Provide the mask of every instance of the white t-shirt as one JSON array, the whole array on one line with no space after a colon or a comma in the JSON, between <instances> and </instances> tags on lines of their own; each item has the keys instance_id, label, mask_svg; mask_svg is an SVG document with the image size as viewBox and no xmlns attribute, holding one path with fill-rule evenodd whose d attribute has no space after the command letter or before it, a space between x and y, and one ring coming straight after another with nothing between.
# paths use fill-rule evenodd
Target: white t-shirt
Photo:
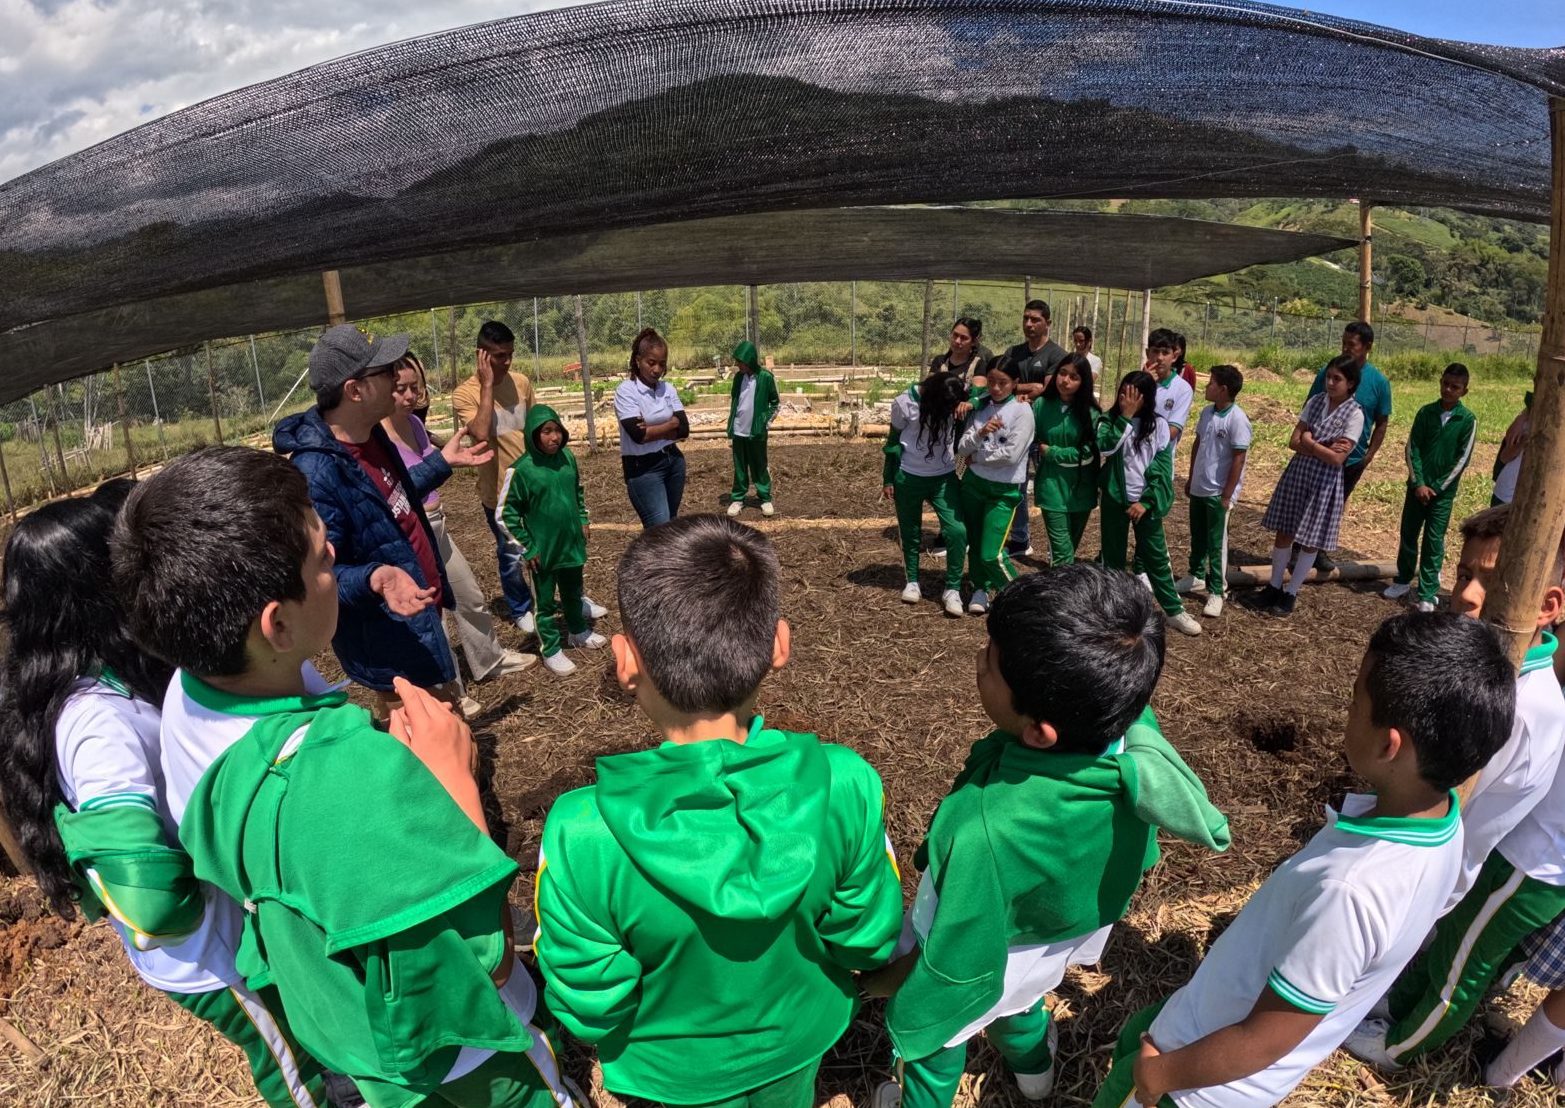
<instances>
[{"instance_id":1,"label":"white t-shirt","mask_svg":"<svg viewBox=\"0 0 1565 1108\"><path fill-rule=\"evenodd\" d=\"M1016 400L1013 396L998 406L986 399L981 407L970 416L956 452L970 458L969 472L996 483L1017 485L1026 480L1028 452L1034 440L1035 427L1031 404ZM998 431L984 433L983 426L997 414L1004 423Z\"/></svg>"},{"instance_id":2,"label":"white t-shirt","mask_svg":"<svg viewBox=\"0 0 1565 1108\"><path fill-rule=\"evenodd\" d=\"M902 449L899 465L901 470L913 476L926 477L942 476L955 471L954 447L956 424L954 420L943 441L934 445L934 450L930 452L930 444L921 437L919 399L910 392L904 392L891 403L890 424L893 433L898 434Z\"/></svg>"},{"instance_id":3,"label":"white t-shirt","mask_svg":"<svg viewBox=\"0 0 1565 1108\"><path fill-rule=\"evenodd\" d=\"M1505 463L1495 481L1493 492L1494 498L1503 503L1509 503L1514 499L1518 477L1524 453L1518 455L1510 461Z\"/></svg>"},{"instance_id":4,"label":"white t-shirt","mask_svg":"<svg viewBox=\"0 0 1565 1108\"><path fill-rule=\"evenodd\" d=\"M1103 364L1102 359L1094 353L1089 352L1085 355L1092 370L1095 386L1100 382Z\"/></svg>"},{"instance_id":5,"label":"white t-shirt","mask_svg":"<svg viewBox=\"0 0 1565 1108\"><path fill-rule=\"evenodd\" d=\"M1480 773L1463 812L1464 836L1464 864L1447 911L1469 891L1486 859L1551 794L1561 791L1557 779L1565 744L1565 700L1551 666L1557 640L1546 634L1542 643L1527 652L1518 681L1516 708L1511 736ZM1552 842L1552 834L1541 822L1524 840L1536 846L1538 836ZM1557 829L1565 801L1564 795L1554 805L1556 812L1546 819ZM1530 856L1521 839L1512 849L1521 857ZM1564 883L1557 878L1549 883Z\"/></svg>"},{"instance_id":6,"label":"white t-shirt","mask_svg":"<svg viewBox=\"0 0 1565 1108\"><path fill-rule=\"evenodd\" d=\"M632 376L618 384L615 393L615 412L618 421L641 418L648 427L667 421L684 408L676 389L665 379L658 382L656 389L648 388L638 377ZM651 440L637 444L621 426L619 434L621 455L646 455L660 452L673 444L671 440Z\"/></svg>"},{"instance_id":7,"label":"white t-shirt","mask_svg":"<svg viewBox=\"0 0 1565 1108\"><path fill-rule=\"evenodd\" d=\"M1201 412L1197 427L1198 443L1190 479L1190 495L1198 497L1215 497L1221 494L1231 473L1235 451L1249 450L1252 440L1252 428L1246 414L1234 403L1221 413L1210 403ZM1234 489L1235 501L1242 486L1242 477Z\"/></svg>"},{"instance_id":8,"label":"white t-shirt","mask_svg":"<svg viewBox=\"0 0 1565 1108\"><path fill-rule=\"evenodd\" d=\"M1193 402L1193 388L1174 370L1165 381L1159 383L1156 395L1157 414L1166 420L1171 430L1178 428L1181 432L1188 420L1189 412Z\"/></svg>"},{"instance_id":9,"label":"white t-shirt","mask_svg":"<svg viewBox=\"0 0 1565 1108\"><path fill-rule=\"evenodd\" d=\"M1116 454L1122 454L1124 465L1125 491L1128 505L1139 501L1146 488L1145 474L1147 468L1161 451L1170 448L1171 442L1168 423L1158 414L1154 419L1154 430L1139 445L1135 442L1136 422L1131 421L1114 447L1104 454L1105 465Z\"/></svg>"},{"instance_id":10,"label":"white t-shirt","mask_svg":"<svg viewBox=\"0 0 1565 1108\"><path fill-rule=\"evenodd\" d=\"M157 810L162 817L171 845L178 842L176 829L163 796L160 750L159 714L154 707L102 682L79 680L61 710L56 727L56 768L65 802L74 810L138 804ZM216 889L205 885L206 910L197 929L179 942L142 949L130 928L110 916L134 968L148 984L163 991L189 994L216 991L243 980L234 965L241 925L240 908Z\"/></svg>"},{"instance_id":11,"label":"white t-shirt","mask_svg":"<svg viewBox=\"0 0 1565 1108\"><path fill-rule=\"evenodd\" d=\"M1170 1094L1180 1108L1259 1108L1279 1102L1347 1037L1415 955L1431 921L1446 901L1461 864L1461 823L1453 798L1452 811L1441 820L1353 818L1373 807L1373 796L1349 796L1340 816L1328 809L1328 824L1267 879L1209 951L1190 982L1172 995L1149 1029L1154 1044L1164 1052L1182 1047L1246 1018L1264 991L1269 989L1299 1009L1324 1017L1302 1043L1272 1066L1228 1084Z\"/></svg>"},{"instance_id":12,"label":"white t-shirt","mask_svg":"<svg viewBox=\"0 0 1565 1108\"><path fill-rule=\"evenodd\" d=\"M741 371L737 375L732 386L739 394L733 422L733 433L735 437L749 437L753 424L758 375Z\"/></svg>"}]
</instances>

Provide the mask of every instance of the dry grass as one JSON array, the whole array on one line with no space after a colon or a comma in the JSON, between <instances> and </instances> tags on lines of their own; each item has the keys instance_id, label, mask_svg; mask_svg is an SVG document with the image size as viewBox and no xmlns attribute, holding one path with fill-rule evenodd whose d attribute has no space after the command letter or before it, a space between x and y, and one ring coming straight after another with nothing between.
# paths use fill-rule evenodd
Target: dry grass
<instances>
[{"instance_id":1,"label":"dry grass","mask_svg":"<svg viewBox=\"0 0 1565 1108\"><path fill-rule=\"evenodd\" d=\"M1321 805L1353 783L1338 747L1351 681L1370 630L1395 609L1368 590L1332 585L1307 588L1292 621L1267 621L1235 607L1197 640L1173 636L1166 671L1154 702L1168 732L1233 821L1234 847L1221 857L1172 843L1111 941L1100 972L1072 971L1056 998L1063 1036L1058 1104L1089 1104L1123 1018L1186 980L1212 937L1274 866L1322 824ZM879 500L879 452L873 445L817 440L773 445L780 517L756 524L773 535L785 570L785 614L795 629L795 659L762 692L767 719L851 745L879 768L889 791L888 824L900 856L909 858L969 744L988 729L971 689L982 622L944 619L932 601L912 608L897 601L901 573L889 506ZM0 1010L46 1052L39 1068L0 1044L0 1104L139 1106L253 1105L238 1052L136 981L106 928L56 925L43 918L25 882L0 883L0 999ZM530 876L542 816L560 791L591 781L594 758L647 743L648 727L613 681L605 655L578 653L579 673L560 681L537 670L476 688L487 709L478 727L500 835ZM1380 1108L1445 1103L1463 1108L1500 1103L1489 1091L1472 1088L1471 1029L1431 1060L1386 1080L1339 1053L1286 1103L1313 1108ZM615 631L613 567L635 529L615 456L583 461L595 522L587 589L612 609L603 629ZM887 1054L878 1005L867 1007L822 1069L818 1102L863 1104L885 1072ZM458 481L446 494L454 532L492 593L499 590L469 481ZM1023 1105L997 1056L980 1042L972 1052L960 1104ZM730 477L726 450L693 449L685 511L713 510ZM1397 521L1376 504L1353 504L1343 541L1355 553L1386 558ZM1256 469L1235 520L1233 546L1263 556L1270 544L1257 525L1274 475ZM1487 1014L1526 1016L1537 996L1520 986ZM601 1105L613 1104L579 1051L571 1068ZM1524 1086L1507 1104L1554 1104L1552 1090ZM1168 528L1177 560L1187 548L1179 509ZM926 596L935 596L939 566L925 567ZM793 515L841 522L803 525Z\"/></svg>"}]
</instances>

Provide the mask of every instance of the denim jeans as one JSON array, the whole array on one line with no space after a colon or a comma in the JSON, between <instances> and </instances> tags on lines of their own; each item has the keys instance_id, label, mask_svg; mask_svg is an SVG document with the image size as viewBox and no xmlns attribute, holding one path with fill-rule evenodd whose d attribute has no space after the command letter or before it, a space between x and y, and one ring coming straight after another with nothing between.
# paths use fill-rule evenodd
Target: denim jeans
<instances>
[{"instance_id":1,"label":"denim jeans","mask_svg":"<svg viewBox=\"0 0 1565 1108\"><path fill-rule=\"evenodd\" d=\"M670 448L657 455L623 456L629 498L645 529L656 526L677 516L686 481L686 461L677 448Z\"/></svg>"},{"instance_id":2,"label":"denim jeans","mask_svg":"<svg viewBox=\"0 0 1565 1108\"><path fill-rule=\"evenodd\" d=\"M533 607L533 597L526 581L524 565L520 549L495 519L494 509L483 509L486 522L496 542L498 563L503 593L513 621L528 613Z\"/></svg>"}]
</instances>

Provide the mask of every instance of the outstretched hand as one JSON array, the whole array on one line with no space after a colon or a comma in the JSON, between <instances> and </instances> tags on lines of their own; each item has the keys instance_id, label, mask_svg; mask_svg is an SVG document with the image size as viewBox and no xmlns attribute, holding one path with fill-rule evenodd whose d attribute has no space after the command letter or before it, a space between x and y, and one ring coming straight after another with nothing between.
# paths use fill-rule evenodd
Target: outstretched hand
<instances>
[{"instance_id":1,"label":"outstretched hand","mask_svg":"<svg viewBox=\"0 0 1565 1108\"><path fill-rule=\"evenodd\" d=\"M391 712L390 733L406 745L436 778L479 829L488 832L474 775L477 753L469 727L449 706L404 678L395 677L392 689L403 703Z\"/></svg>"},{"instance_id":2,"label":"outstretched hand","mask_svg":"<svg viewBox=\"0 0 1565 1108\"><path fill-rule=\"evenodd\" d=\"M421 588L407 572L395 566L383 565L374 571L370 579L370 587L385 603L394 614L406 617L417 615L433 603L435 588Z\"/></svg>"},{"instance_id":3,"label":"outstretched hand","mask_svg":"<svg viewBox=\"0 0 1565 1108\"><path fill-rule=\"evenodd\" d=\"M442 456L452 468L473 467L485 465L494 458L494 450L485 442L477 439L464 428L457 434L452 436L441 449ZM463 439L470 441L473 445L464 445Z\"/></svg>"}]
</instances>

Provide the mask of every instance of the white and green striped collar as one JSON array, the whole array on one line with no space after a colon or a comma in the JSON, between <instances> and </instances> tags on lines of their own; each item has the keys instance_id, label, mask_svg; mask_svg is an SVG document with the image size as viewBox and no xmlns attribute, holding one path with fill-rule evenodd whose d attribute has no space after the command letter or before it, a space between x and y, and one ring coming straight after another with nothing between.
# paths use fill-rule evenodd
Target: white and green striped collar
<instances>
[{"instance_id":1,"label":"white and green striped collar","mask_svg":"<svg viewBox=\"0 0 1565 1108\"><path fill-rule=\"evenodd\" d=\"M1545 631L1539 644L1532 647L1526 652L1520 672L1523 675L1551 666L1553 657L1558 647L1558 640L1552 633Z\"/></svg>"},{"instance_id":2,"label":"white and green striped collar","mask_svg":"<svg viewBox=\"0 0 1565 1108\"><path fill-rule=\"evenodd\" d=\"M1334 825L1339 831L1411 846L1442 846L1453 839L1460 824L1460 812L1457 794L1452 789L1449 793L1449 808L1445 815L1436 819L1405 817L1353 817L1339 814Z\"/></svg>"},{"instance_id":3,"label":"white and green striped collar","mask_svg":"<svg viewBox=\"0 0 1565 1108\"><path fill-rule=\"evenodd\" d=\"M287 712L296 712L337 706L347 702L347 692L336 689L316 695L309 695L262 698L247 697L214 688L187 671L181 670L179 676L183 693L193 702L211 711L239 717L257 717Z\"/></svg>"},{"instance_id":4,"label":"white and green striped collar","mask_svg":"<svg viewBox=\"0 0 1565 1108\"><path fill-rule=\"evenodd\" d=\"M97 683L115 693L125 697L132 697L133 693L121 678L110 669L105 666L98 675Z\"/></svg>"}]
</instances>

